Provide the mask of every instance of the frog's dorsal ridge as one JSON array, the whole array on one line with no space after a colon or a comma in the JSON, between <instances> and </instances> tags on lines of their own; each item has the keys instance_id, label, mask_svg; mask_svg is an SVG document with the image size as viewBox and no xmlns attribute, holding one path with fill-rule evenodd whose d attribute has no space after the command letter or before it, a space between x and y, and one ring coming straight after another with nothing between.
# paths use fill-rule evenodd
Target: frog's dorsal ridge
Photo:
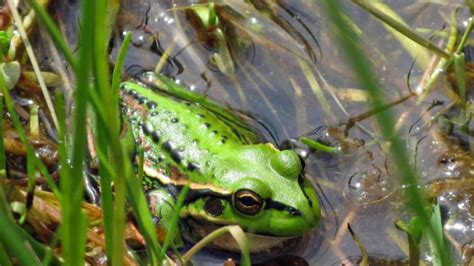
<instances>
[{"instance_id":1,"label":"frog's dorsal ridge","mask_svg":"<svg viewBox=\"0 0 474 266\"><path fill-rule=\"evenodd\" d=\"M172 78L152 72L145 72L140 79L140 82L147 86L150 86L160 92L182 100L198 104L217 115L224 123L226 123L233 128L245 139L248 144L261 142L265 141L262 135L256 132L255 128L244 122L241 118L243 116L251 117L252 116L240 111L236 111L239 115L237 116L235 111L230 108L224 108L209 98L205 96L191 91L186 88L175 83Z\"/></svg>"}]
</instances>

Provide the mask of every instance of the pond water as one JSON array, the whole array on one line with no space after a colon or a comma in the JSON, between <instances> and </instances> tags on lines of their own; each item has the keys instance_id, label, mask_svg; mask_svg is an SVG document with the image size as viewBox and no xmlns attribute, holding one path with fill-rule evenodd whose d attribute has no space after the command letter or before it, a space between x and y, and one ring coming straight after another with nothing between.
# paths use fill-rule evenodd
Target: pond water
<instances>
[{"instance_id":1,"label":"pond water","mask_svg":"<svg viewBox=\"0 0 474 266\"><path fill-rule=\"evenodd\" d=\"M122 9L119 15L116 35L112 42L111 61L115 60L124 32L131 31L134 37L124 66L128 77L139 77L143 72L156 70L158 64L161 72L185 84L189 89L210 97L232 110L242 115L271 142L282 148L294 148L305 157L307 177L317 189L323 209L323 219L315 232L274 253L255 256L255 262L275 257L288 258L299 265L333 265L357 263L361 256L360 249L347 230L348 223L360 239L375 264L403 264L408 254L407 236L393 225L396 219L406 220L409 214L407 205L396 169L405 166L395 165L387 151L387 144L372 116L357 123L344 134L348 120L370 111L366 90L359 85L354 70L350 68L334 36L334 29L319 1L218 1L215 6L221 25L222 37L206 39L205 29L197 25L196 18L190 7L194 1L122 0ZM444 73L424 100L417 105L418 96L410 96L426 79L423 74L432 67L435 56L423 48L400 38L373 16L349 1L343 1L348 17L361 40L360 47L367 55L387 102L394 102L406 98L391 107L396 123L395 128L411 152L411 157L423 183L430 189L439 188L433 192L441 205L445 233L457 262L468 263L473 250L474 218L472 187L449 187L447 180L472 179L470 136L449 123L461 112L448 88L453 83L448 72ZM388 0L383 7L393 11L412 28L442 48L446 45L451 14L456 11L459 32L463 32L469 9L463 6L464 1L410 1ZM310 150L296 139L305 136L339 148L341 153L333 154ZM200 253L196 259L198 265L221 264L230 254L207 250ZM422 246L422 259L429 264L431 259L426 239ZM57 4L65 18L74 13L74 7ZM70 41L74 42L74 30L68 30ZM76 26L65 23L72 29Z\"/></svg>"}]
</instances>

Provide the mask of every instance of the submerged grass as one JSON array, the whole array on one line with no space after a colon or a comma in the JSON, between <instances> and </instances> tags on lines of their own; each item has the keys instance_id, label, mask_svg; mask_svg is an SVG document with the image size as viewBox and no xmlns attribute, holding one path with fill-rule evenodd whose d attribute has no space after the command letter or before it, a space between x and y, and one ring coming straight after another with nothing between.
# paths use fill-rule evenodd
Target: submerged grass
<instances>
[{"instance_id":1,"label":"submerged grass","mask_svg":"<svg viewBox=\"0 0 474 266\"><path fill-rule=\"evenodd\" d=\"M319 142L307 137L300 137L299 139L302 143L306 145L312 149L317 150L328 153L338 153L339 151L337 147L332 147Z\"/></svg>"},{"instance_id":2,"label":"submerged grass","mask_svg":"<svg viewBox=\"0 0 474 266\"><path fill-rule=\"evenodd\" d=\"M394 118L390 109L385 109L375 114L376 119L384 137L390 141L390 150L394 163L397 165L398 173L406 190L406 194L409 206L413 211L415 215L419 219L422 226L427 232L432 240L432 254L438 257L440 265L450 265L450 259L442 233L438 232L439 228L433 226L430 221L431 219L430 206L423 197L422 192L418 186L416 173L410 162L409 154L405 144L399 135L395 133L394 126ZM329 17L333 23L336 29L335 36L340 46L344 52L352 69L357 76L361 87L369 92L371 99L370 103L373 109L381 109L386 103L385 98L366 58L358 47L358 37L351 29L344 19L343 9L339 0L323 0L324 7ZM440 54L444 56L445 52Z\"/></svg>"},{"instance_id":3,"label":"submerged grass","mask_svg":"<svg viewBox=\"0 0 474 266\"><path fill-rule=\"evenodd\" d=\"M365 0L351 0L355 3L366 10L389 26L401 33L408 38L438 55L446 59L448 59L452 56L444 50L435 45L421 36L414 30L399 20L394 18L378 8L374 4L369 1ZM379 2L378 0L373 2ZM415 50L409 48L409 50Z\"/></svg>"}]
</instances>

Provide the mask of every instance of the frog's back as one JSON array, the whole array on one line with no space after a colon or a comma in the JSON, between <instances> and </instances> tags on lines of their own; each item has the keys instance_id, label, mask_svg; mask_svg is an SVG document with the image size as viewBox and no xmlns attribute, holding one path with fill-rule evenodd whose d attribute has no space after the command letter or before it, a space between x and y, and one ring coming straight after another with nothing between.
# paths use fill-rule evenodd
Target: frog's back
<instances>
[{"instance_id":1,"label":"frog's back","mask_svg":"<svg viewBox=\"0 0 474 266\"><path fill-rule=\"evenodd\" d=\"M128 119L136 144L144 148L145 156L145 164L144 168L148 176L157 177L163 182L168 182L170 178L179 178L183 176L205 183L215 174L213 170L216 155L239 146L248 144L253 137L242 134L232 121L228 121L214 112L210 111L199 104L193 103L168 95L158 92L148 87L126 81L122 86L122 110Z\"/></svg>"}]
</instances>

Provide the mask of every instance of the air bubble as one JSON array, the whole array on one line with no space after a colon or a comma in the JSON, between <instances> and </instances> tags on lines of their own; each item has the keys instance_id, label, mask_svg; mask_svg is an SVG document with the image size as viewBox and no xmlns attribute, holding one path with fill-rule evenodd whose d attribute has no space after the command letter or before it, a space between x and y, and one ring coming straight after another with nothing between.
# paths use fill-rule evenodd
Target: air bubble
<instances>
[{"instance_id":1,"label":"air bubble","mask_svg":"<svg viewBox=\"0 0 474 266\"><path fill-rule=\"evenodd\" d=\"M349 178L347 188L346 187L347 192L345 193L349 200L355 200L361 204L370 204L382 200L388 196L393 189L393 185L390 181L389 177L382 173L380 169L374 166L373 166L368 169L354 174Z\"/></svg>"}]
</instances>

